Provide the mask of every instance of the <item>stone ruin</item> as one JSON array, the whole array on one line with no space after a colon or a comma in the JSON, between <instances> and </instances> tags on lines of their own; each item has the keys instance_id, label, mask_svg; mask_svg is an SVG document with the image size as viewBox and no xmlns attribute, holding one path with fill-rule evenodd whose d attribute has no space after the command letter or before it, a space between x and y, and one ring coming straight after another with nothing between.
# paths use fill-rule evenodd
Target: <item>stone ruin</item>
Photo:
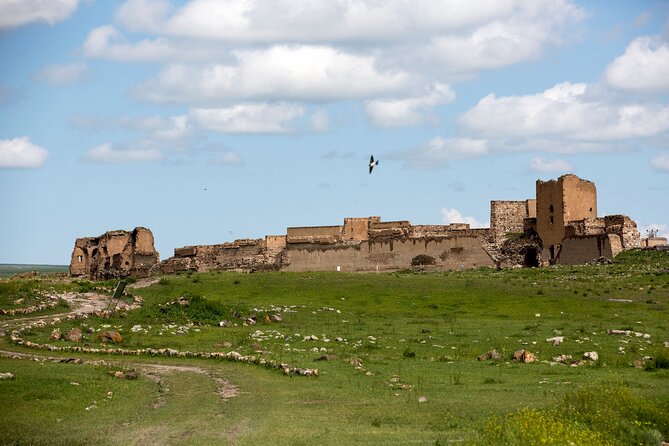
<instances>
[{"instance_id":1,"label":"stone ruin","mask_svg":"<svg viewBox=\"0 0 669 446\"><path fill-rule=\"evenodd\" d=\"M455 270L485 267L536 267L551 264L581 264L606 258L611 259L623 250L640 247L657 241L642 241L634 221L623 215L597 216L597 201L595 184L574 175L564 175L556 180L536 182L536 198L519 201L491 201L489 228L472 228L463 222L444 225L414 225L407 221L382 221L380 217L345 218L342 225L287 228L285 235L269 235L262 239L243 239L221 244L189 246L174 249L174 256L158 263L158 254L153 247L153 236L147 228L136 228L134 232L114 231L97 238L77 239L70 269L72 275L83 275L93 278L103 278L146 275L153 271L164 273L222 270L249 271L388 271L412 268L443 270Z\"/></svg>"},{"instance_id":2,"label":"stone ruin","mask_svg":"<svg viewBox=\"0 0 669 446\"><path fill-rule=\"evenodd\" d=\"M116 230L107 232L99 237L88 237L76 239L70 262L70 275L76 277L84 277L95 280L106 280L115 278L134 277L147 277L157 266L159 262L159 255L154 246L154 240L152 232L148 228L138 227L131 231Z\"/></svg>"}]
</instances>

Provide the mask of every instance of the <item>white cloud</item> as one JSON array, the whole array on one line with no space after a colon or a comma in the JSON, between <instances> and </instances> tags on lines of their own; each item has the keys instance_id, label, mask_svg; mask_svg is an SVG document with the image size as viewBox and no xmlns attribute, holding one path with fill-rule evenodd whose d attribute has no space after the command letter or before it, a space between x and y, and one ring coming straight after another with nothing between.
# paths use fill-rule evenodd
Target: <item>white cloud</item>
<instances>
[{"instance_id":1,"label":"white cloud","mask_svg":"<svg viewBox=\"0 0 669 446\"><path fill-rule=\"evenodd\" d=\"M189 117L186 115L172 116L167 120L163 119L164 124L161 126L157 126L155 130L150 135L150 139L163 142L172 142L182 140L188 137L192 134L193 129L189 121ZM144 125L150 124L149 120L137 120Z\"/></svg>"},{"instance_id":2,"label":"white cloud","mask_svg":"<svg viewBox=\"0 0 669 446\"><path fill-rule=\"evenodd\" d=\"M557 159L549 160L539 157L535 157L530 160L529 165L530 170L537 172L543 173L554 172L569 172L574 170L574 167L568 161Z\"/></svg>"},{"instance_id":3,"label":"white cloud","mask_svg":"<svg viewBox=\"0 0 669 446\"><path fill-rule=\"evenodd\" d=\"M129 148L116 148L108 143L96 147L88 151L82 158L85 161L100 163L127 163L138 162L157 161L163 159L163 155L159 150L155 149Z\"/></svg>"},{"instance_id":4,"label":"white cloud","mask_svg":"<svg viewBox=\"0 0 669 446\"><path fill-rule=\"evenodd\" d=\"M0 0L0 30L14 28L34 22L45 22L51 24L64 20L70 16L78 7L78 0Z\"/></svg>"},{"instance_id":5,"label":"white cloud","mask_svg":"<svg viewBox=\"0 0 669 446\"><path fill-rule=\"evenodd\" d=\"M178 64L171 65L162 70L157 79L146 82L137 89L138 96L156 102L215 102L239 100L274 99L326 100L366 98L389 93L405 88L410 81L407 73L388 70L379 72L374 57L351 54L334 48L322 46L293 46L280 45L265 49L233 51L236 64L211 64L203 68Z\"/></svg>"},{"instance_id":6,"label":"white cloud","mask_svg":"<svg viewBox=\"0 0 669 446\"><path fill-rule=\"evenodd\" d=\"M394 158L404 160L406 165L414 168L423 169L432 169L443 167L448 161L472 158L486 155L490 153L488 142L483 139L461 138L447 138L435 137L424 145L412 150L394 155Z\"/></svg>"},{"instance_id":7,"label":"white cloud","mask_svg":"<svg viewBox=\"0 0 669 446\"><path fill-rule=\"evenodd\" d=\"M63 84L69 84L74 83L80 80L88 74L88 69L87 64L83 62L78 63L56 64L47 66L33 76L33 80L41 81L56 85Z\"/></svg>"},{"instance_id":8,"label":"white cloud","mask_svg":"<svg viewBox=\"0 0 669 446\"><path fill-rule=\"evenodd\" d=\"M583 12L567 0L537 0L531 3L520 0L490 0L474 3L449 0L419 0L408 2L403 0L373 1L338 1L318 2L299 0L282 0L270 2L257 2L246 0L192 0L177 8L172 8L167 0L129 0L118 11L116 17L121 25L133 31L145 31L182 37L252 43L281 42L363 41L384 42L411 39L428 40L435 35L470 28L476 28L495 21L521 20L529 24L544 22L546 26L553 27L583 17Z\"/></svg>"},{"instance_id":9,"label":"white cloud","mask_svg":"<svg viewBox=\"0 0 669 446\"><path fill-rule=\"evenodd\" d=\"M613 141L619 141L660 135L669 129L669 106L654 104L618 104L595 98L590 93L587 84L575 84L564 82L535 95L497 97L491 94L481 99L478 104L460 117L459 122L464 129L478 135L484 135L497 140L501 144L502 138L522 138L524 142L513 141L520 150L529 148L568 152L574 149L595 151L600 150L607 151L616 146L611 144L608 148L597 143ZM553 139L554 143L545 144L542 138Z\"/></svg>"},{"instance_id":10,"label":"white cloud","mask_svg":"<svg viewBox=\"0 0 669 446\"><path fill-rule=\"evenodd\" d=\"M606 69L605 78L608 84L617 89L635 92L654 93L669 92L669 42L664 41L658 36L641 36L632 41L627 47L624 54L616 58Z\"/></svg>"},{"instance_id":11,"label":"white cloud","mask_svg":"<svg viewBox=\"0 0 669 446\"><path fill-rule=\"evenodd\" d=\"M661 172L665 172L669 173L669 153L662 153L650 161L652 166L656 170Z\"/></svg>"},{"instance_id":12,"label":"white cloud","mask_svg":"<svg viewBox=\"0 0 669 446\"><path fill-rule=\"evenodd\" d=\"M0 140L0 168L32 168L41 167L45 161L48 155L48 151L30 142L29 137L22 137L14 139Z\"/></svg>"},{"instance_id":13,"label":"white cloud","mask_svg":"<svg viewBox=\"0 0 669 446\"><path fill-rule=\"evenodd\" d=\"M104 25L96 28L90 31L83 45L84 52L87 56L91 57L108 59L120 61L156 61L169 59L177 56L178 52L173 47L165 38L150 39L146 39L136 43L129 43L123 35L114 27L110 25Z\"/></svg>"},{"instance_id":14,"label":"white cloud","mask_svg":"<svg viewBox=\"0 0 669 446\"><path fill-rule=\"evenodd\" d=\"M367 101L364 106L366 112L376 126L381 127L405 127L417 125L429 122L435 122L436 118L430 114L433 106L449 103L455 98L455 94L449 85L436 83L424 96L400 99L383 99Z\"/></svg>"},{"instance_id":15,"label":"white cloud","mask_svg":"<svg viewBox=\"0 0 669 446\"><path fill-rule=\"evenodd\" d=\"M485 225L479 221L475 218L470 216L465 216L458 210L454 208L441 208L442 221L444 224L459 223L468 223L471 228L479 228L486 227L489 225Z\"/></svg>"},{"instance_id":16,"label":"white cloud","mask_svg":"<svg viewBox=\"0 0 669 446\"><path fill-rule=\"evenodd\" d=\"M262 103L240 104L226 108L204 109L193 109L188 113L195 126L208 130L225 133L285 133L291 131L290 125L293 120L304 113L303 107L292 104L282 103L275 104Z\"/></svg>"},{"instance_id":17,"label":"white cloud","mask_svg":"<svg viewBox=\"0 0 669 446\"><path fill-rule=\"evenodd\" d=\"M312 114L311 119L312 129L316 132L324 132L328 131L329 127L329 117L327 111L322 109L316 111Z\"/></svg>"}]
</instances>

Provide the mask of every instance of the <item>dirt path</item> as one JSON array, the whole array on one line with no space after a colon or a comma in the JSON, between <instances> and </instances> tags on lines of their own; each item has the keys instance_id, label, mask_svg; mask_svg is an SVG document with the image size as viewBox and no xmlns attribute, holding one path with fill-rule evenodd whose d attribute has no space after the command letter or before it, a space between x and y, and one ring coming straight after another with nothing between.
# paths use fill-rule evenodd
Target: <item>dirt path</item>
<instances>
[{"instance_id":1,"label":"dirt path","mask_svg":"<svg viewBox=\"0 0 669 446\"><path fill-rule=\"evenodd\" d=\"M74 362L78 364L83 364L99 366L116 366L131 367L136 369L158 383L162 383L162 376L173 373L194 373L207 376L215 382L217 389L217 393L223 401L238 395L239 389L227 380L204 368L193 366L170 365L131 361L118 362L101 360L89 360L78 358L68 358L28 353L21 353L8 350L0 350L0 356L18 359L33 359L55 362ZM66 293L58 296L67 301L70 306L70 311L62 313L36 316L29 316L7 320L0 323L0 330L8 331L18 328L22 325L40 320L66 317L72 315L91 313L107 309L111 296L94 293ZM146 287L154 283L152 279L134 285L138 287ZM125 302L119 301L117 308L121 309L126 306Z\"/></svg>"}]
</instances>

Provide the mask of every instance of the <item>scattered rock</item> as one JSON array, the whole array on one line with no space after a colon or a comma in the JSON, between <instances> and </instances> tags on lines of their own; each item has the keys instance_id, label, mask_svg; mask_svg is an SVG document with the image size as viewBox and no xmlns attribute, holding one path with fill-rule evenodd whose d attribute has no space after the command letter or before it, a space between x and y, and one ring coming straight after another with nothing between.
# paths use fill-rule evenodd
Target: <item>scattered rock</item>
<instances>
[{"instance_id":1,"label":"scattered rock","mask_svg":"<svg viewBox=\"0 0 669 446\"><path fill-rule=\"evenodd\" d=\"M350 363L350 364L356 367L360 367L364 364L363 363L362 359L358 358L353 358L349 361Z\"/></svg>"},{"instance_id":2,"label":"scattered rock","mask_svg":"<svg viewBox=\"0 0 669 446\"><path fill-rule=\"evenodd\" d=\"M57 328L52 331L51 336L50 338L57 341L62 339L62 333L60 329Z\"/></svg>"},{"instance_id":3,"label":"scattered rock","mask_svg":"<svg viewBox=\"0 0 669 446\"><path fill-rule=\"evenodd\" d=\"M631 303L634 301L630 299L611 298L610 298L607 300L611 302L626 303Z\"/></svg>"},{"instance_id":4,"label":"scattered rock","mask_svg":"<svg viewBox=\"0 0 669 446\"><path fill-rule=\"evenodd\" d=\"M633 362L633 366L636 368L642 369L645 368L645 364L646 365L644 360L638 359L640 360L636 360Z\"/></svg>"},{"instance_id":5,"label":"scattered rock","mask_svg":"<svg viewBox=\"0 0 669 446\"><path fill-rule=\"evenodd\" d=\"M82 341L83 337L83 335L80 329L78 328L71 328L73 329L69 330L66 336L66 340L70 342L78 343Z\"/></svg>"},{"instance_id":6,"label":"scattered rock","mask_svg":"<svg viewBox=\"0 0 669 446\"><path fill-rule=\"evenodd\" d=\"M478 357L478 361L492 360L497 361L501 360L502 356L499 352L495 350L491 350L483 354Z\"/></svg>"},{"instance_id":7,"label":"scattered rock","mask_svg":"<svg viewBox=\"0 0 669 446\"><path fill-rule=\"evenodd\" d=\"M665 341L664 340L663 345L665 348L669 348L669 341Z\"/></svg>"},{"instance_id":8,"label":"scattered rock","mask_svg":"<svg viewBox=\"0 0 669 446\"><path fill-rule=\"evenodd\" d=\"M607 331L609 335L627 335L631 333L631 331L627 330L610 329Z\"/></svg>"},{"instance_id":9,"label":"scattered rock","mask_svg":"<svg viewBox=\"0 0 669 446\"><path fill-rule=\"evenodd\" d=\"M97 336L100 341L105 343L108 342L120 343L124 340L123 339L120 333L116 331L104 331Z\"/></svg>"},{"instance_id":10,"label":"scattered rock","mask_svg":"<svg viewBox=\"0 0 669 446\"><path fill-rule=\"evenodd\" d=\"M595 351L591 351L589 352L585 352L583 355L583 359L585 359L593 361L597 361L598 359L598 353Z\"/></svg>"},{"instance_id":11,"label":"scattered rock","mask_svg":"<svg viewBox=\"0 0 669 446\"><path fill-rule=\"evenodd\" d=\"M270 315L264 315L263 320L263 322L268 324L273 322L269 316Z\"/></svg>"},{"instance_id":12,"label":"scattered rock","mask_svg":"<svg viewBox=\"0 0 669 446\"><path fill-rule=\"evenodd\" d=\"M422 396L418 398L418 402L421 403L427 402L428 400L428 398L424 396Z\"/></svg>"},{"instance_id":13,"label":"scattered rock","mask_svg":"<svg viewBox=\"0 0 669 446\"><path fill-rule=\"evenodd\" d=\"M131 380L136 380L138 376L138 374L135 370L131 370L129 371L110 371L109 374L115 378Z\"/></svg>"},{"instance_id":14,"label":"scattered rock","mask_svg":"<svg viewBox=\"0 0 669 446\"><path fill-rule=\"evenodd\" d=\"M523 349L520 350L513 353L513 360L516 361L521 362L526 364L534 362L536 360L535 355L530 352Z\"/></svg>"},{"instance_id":15,"label":"scattered rock","mask_svg":"<svg viewBox=\"0 0 669 446\"><path fill-rule=\"evenodd\" d=\"M2 372L4 373L0 373L0 380L9 380L14 379L14 374L10 372Z\"/></svg>"},{"instance_id":16,"label":"scattered rock","mask_svg":"<svg viewBox=\"0 0 669 446\"><path fill-rule=\"evenodd\" d=\"M553 360L553 362L559 363L566 364L572 360L572 356L571 355L563 354L552 358L554 359Z\"/></svg>"},{"instance_id":17,"label":"scattered rock","mask_svg":"<svg viewBox=\"0 0 669 446\"><path fill-rule=\"evenodd\" d=\"M221 321L219 323L220 328L221 327L232 327L233 325L234 324L230 321L225 320Z\"/></svg>"},{"instance_id":18,"label":"scattered rock","mask_svg":"<svg viewBox=\"0 0 669 446\"><path fill-rule=\"evenodd\" d=\"M95 329L94 327L90 327L87 329L87 333L90 334L91 334L95 333Z\"/></svg>"},{"instance_id":19,"label":"scattered rock","mask_svg":"<svg viewBox=\"0 0 669 446\"><path fill-rule=\"evenodd\" d=\"M553 346L559 346L563 341L564 343L564 336L557 336L550 338L546 339L547 342L551 342Z\"/></svg>"},{"instance_id":20,"label":"scattered rock","mask_svg":"<svg viewBox=\"0 0 669 446\"><path fill-rule=\"evenodd\" d=\"M282 322L283 320L284 319L280 316L276 314L272 314L270 317L270 320L273 322Z\"/></svg>"}]
</instances>

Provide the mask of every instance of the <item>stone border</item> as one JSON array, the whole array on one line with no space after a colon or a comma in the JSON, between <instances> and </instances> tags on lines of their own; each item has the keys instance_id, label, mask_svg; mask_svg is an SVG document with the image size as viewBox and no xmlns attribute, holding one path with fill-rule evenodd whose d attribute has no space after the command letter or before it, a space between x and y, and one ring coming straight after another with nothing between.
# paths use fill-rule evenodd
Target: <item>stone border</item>
<instances>
[{"instance_id":1,"label":"stone border","mask_svg":"<svg viewBox=\"0 0 669 446\"><path fill-rule=\"evenodd\" d=\"M109 313L103 311L96 311L88 313L71 314L63 318L55 318L48 322L41 320L30 323L11 332L10 339L12 343L30 348L59 352L69 352L134 356L146 355L155 356L210 359L222 359L230 361L258 365L268 368L282 370L285 375L318 376L318 369L303 368L295 367L269 359L260 358L254 355L246 356L235 351L225 352L201 352L181 351L169 348L153 349L154 348L136 349L110 348L105 349L74 346L61 347L50 344L41 344L24 340L21 336L23 332L35 328L42 328L48 325L53 326L60 323L64 320L86 319L90 316L98 316L103 317ZM140 307L140 303L136 301L123 309L134 309Z\"/></svg>"},{"instance_id":2,"label":"stone border","mask_svg":"<svg viewBox=\"0 0 669 446\"><path fill-rule=\"evenodd\" d=\"M53 308L59 304L60 298L56 295L45 295L45 297L51 301L27 307L6 310L4 309L0 309L0 315L15 315L19 314L24 315L33 313L47 309Z\"/></svg>"}]
</instances>

